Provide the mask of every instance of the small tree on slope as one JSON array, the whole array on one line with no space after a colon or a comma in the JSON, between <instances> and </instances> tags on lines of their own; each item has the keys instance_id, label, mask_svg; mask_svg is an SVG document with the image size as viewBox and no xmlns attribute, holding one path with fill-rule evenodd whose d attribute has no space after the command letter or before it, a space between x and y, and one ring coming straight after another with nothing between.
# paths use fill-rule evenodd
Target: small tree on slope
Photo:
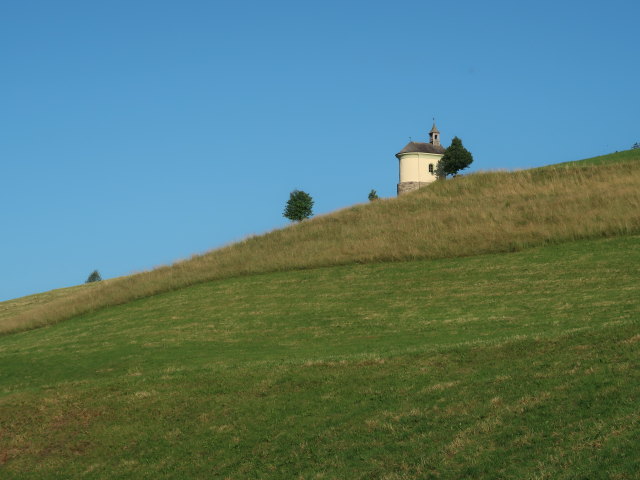
<instances>
[{"instance_id":1,"label":"small tree on slope","mask_svg":"<svg viewBox=\"0 0 640 480\"><path fill-rule=\"evenodd\" d=\"M96 270L94 270L89 276L85 282L85 283L89 283L101 281L102 279L99 272Z\"/></svg>"},{"instance_id":2,"label":"small tree on slope","mask_svg":"<svg viewBox=\"0 0 640 480\"><path fill-rule=\"evenodd\" d=\"M437 167L436 172L439 178L444 178L448 175L456 176L460 170L467 168L473 161L472 155L468 150L463 147L461 139L454 137L450 146L445 151L444 155L440 160Z\"/></svg>"},{"instance_id":3,"label":"small tree on slope","mask_svg":"<svg viewBox=\"0 0 640 480\"><path fill-rule=\"evenodd\" d=\"M312 209L314 202L311 196L306 192L298 190L295 190L290 193L290 197L286 205L283 215L286 218L292 221L301 221L310 217L313 215Z\"/></svg>"}]
</instances>

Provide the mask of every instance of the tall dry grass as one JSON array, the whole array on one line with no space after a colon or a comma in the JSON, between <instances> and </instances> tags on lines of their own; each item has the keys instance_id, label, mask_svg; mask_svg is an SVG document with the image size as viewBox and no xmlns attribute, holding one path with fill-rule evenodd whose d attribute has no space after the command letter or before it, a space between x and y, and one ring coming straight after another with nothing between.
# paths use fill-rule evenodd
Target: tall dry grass
<instances>
[{"instance_id":1,"label":"tall dry grass","mask_svg":"<svg viewBox=\"0 0 640 480\"><path fill-rule=\"evenodd\" d=\"M544 169L507 173L480 173L436 183L413 194L356 206L245 240L173 265L100 283L98 288L82 289L22 312L2 322L0 332L23 330L57 322L87 312L199 283L233 276L354 263L430 259L514 251L546 243L640 232L640 161L611 165Z\"/></svg>"}]
</instances>

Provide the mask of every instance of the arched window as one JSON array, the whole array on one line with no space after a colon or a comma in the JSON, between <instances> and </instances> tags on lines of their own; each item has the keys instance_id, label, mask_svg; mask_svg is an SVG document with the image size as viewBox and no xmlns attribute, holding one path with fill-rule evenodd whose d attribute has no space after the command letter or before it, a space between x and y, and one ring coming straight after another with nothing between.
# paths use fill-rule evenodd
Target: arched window
<instances>
[{"instance_id":1,"label":"arched window","mask_svg":"<svg viewBox=\"0 0 640 480\"><path fill-rule=\"evenodd\" d=\"M430 171L428 172L433 174L434 170L434 166L433 164L429 164L428 169Z\"/></svg>"}]
</instances>

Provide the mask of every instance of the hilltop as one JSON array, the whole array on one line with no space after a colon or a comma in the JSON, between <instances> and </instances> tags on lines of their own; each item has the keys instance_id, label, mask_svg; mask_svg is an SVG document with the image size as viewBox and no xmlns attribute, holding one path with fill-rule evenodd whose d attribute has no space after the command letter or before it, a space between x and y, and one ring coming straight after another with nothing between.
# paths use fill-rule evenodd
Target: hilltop
<instances>
[{"instance_id":1,"label":"hilltop","mask_svg":"<svg viewBox=\"0 0 640 480\"><path fill-rule=\"evenodd\" d=\"M7 302L1 322L30 319L57 323L0 337L0 477L5 478L298 478L302 479L547 478L636 478L640 463L637 455L640 387L640 274L640 157L597 165L585 163L520 172L476 174L437 184L404 197L360 205L280 230L156 271Z\"/></svg>"}]
</instances>

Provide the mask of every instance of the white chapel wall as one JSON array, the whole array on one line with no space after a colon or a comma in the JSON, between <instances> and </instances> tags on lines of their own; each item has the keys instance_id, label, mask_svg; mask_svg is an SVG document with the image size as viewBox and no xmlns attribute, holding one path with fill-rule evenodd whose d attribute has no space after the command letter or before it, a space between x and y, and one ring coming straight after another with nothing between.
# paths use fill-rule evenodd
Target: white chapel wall
<instances>
[{"instance_id":1,"label":"white chapel wall","mask_svg":"<svg viewBox=\"0 0 640 480\"><path fill-rule=\"evenodd\" d=\"M443 155L417 152L415 153L407 153L400 156L400 163L399 168L400 174L399 183L412 182L429 183L436 180L435 171L438 162ZM429 164L433 165L434 174L429 172Z\"/></svg>"}]
</instances>

